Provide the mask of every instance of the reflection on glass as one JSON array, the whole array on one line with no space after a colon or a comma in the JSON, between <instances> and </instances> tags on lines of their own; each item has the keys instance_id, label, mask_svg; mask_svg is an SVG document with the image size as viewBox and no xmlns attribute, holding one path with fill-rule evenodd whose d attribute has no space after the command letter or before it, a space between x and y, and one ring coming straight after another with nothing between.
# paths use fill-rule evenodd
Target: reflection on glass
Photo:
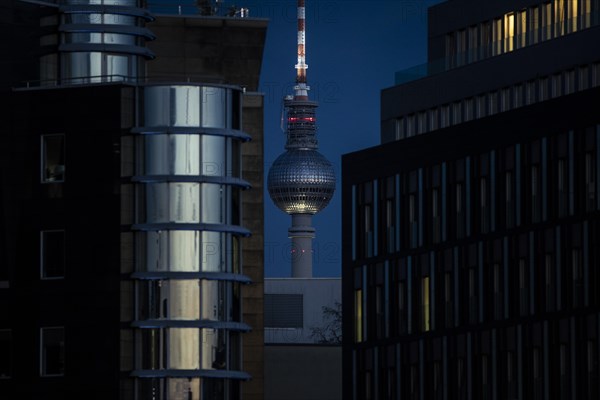
<instances>
[{"instance_id":1,"label":"reflection on glass","mask_svg":"<svg viewBox=\"0 0 600 400\"><path fill-rule=\"evenodd\" d=\"M200 336L199 334L201 330L190 328L170 328L168 333L169 337L169 344L168 367L171 369L199 369L200 367L198 356L200 348ZM203 334L203 348L205 346Z\"/></svg>"}]
</instances>

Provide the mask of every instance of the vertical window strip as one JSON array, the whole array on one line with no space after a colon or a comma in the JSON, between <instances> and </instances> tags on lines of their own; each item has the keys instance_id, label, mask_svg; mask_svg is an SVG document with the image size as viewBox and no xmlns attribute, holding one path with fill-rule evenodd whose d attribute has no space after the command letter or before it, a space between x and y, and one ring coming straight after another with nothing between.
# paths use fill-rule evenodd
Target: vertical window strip
<instances>
[{"instance_id":1,"label":"vertical window strip","mask_svg":"<svg viewBox=\"0 0 600 400\"><path fill-rule=\"evenodd\" d=\"M357 194L356 185L352 185L352 206L351 204L352 210L352 218L351 222L352 226L352 260L355 261L356 259L356 252L358 244L357 241L357 226L356 222L357 204L357 200L356 196Z\"/></svg>"}]
</instances>

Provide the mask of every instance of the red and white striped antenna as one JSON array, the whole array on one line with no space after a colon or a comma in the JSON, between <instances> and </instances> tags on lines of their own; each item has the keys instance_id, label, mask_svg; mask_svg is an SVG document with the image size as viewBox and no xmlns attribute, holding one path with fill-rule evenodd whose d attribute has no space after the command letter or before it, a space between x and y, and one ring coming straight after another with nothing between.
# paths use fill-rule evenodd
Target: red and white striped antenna
<instances>
[{"instance_id":1,"label":"red and white striped antenna","mask_svg":"<svg viewBox=\"0 0 600 400\"><path fill-rule=\"evenodd\" d=\"M297 5L297 26L298 30L297 45L297 63L295 67L297 72L295 91L295 98L308 99L308 94L309 86L307 86L306 71L308 67L306 63L306 41L305 0L298 0Z\"/></svg>"}]
</instances>

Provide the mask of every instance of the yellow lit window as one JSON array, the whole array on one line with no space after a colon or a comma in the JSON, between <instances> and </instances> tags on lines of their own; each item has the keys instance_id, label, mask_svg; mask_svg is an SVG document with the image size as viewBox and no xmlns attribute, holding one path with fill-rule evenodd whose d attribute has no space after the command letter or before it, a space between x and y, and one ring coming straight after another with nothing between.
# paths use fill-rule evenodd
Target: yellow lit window
<instances>
[{"instance_id":1,"label":"yellow lit window","mask_svg":"<svg viewBox=\"0 0 600 400\"><path fill-rule=\"evenodd\" d=\"M360 289L355 291L355 336L356 342L363 342L363 318L362 295L362 290Z\"/></svg>"},{"instance_id":2,"label":"yellow lit window","mask_svg":"<svg viewBox=\"0 0 600 400\"><path fill-rule=\"evenodd\" d=\"M431 327L430 320L430 278L425 276L422 280L422 303L423 311L422 315L423 325L423 331L425 332L430 331Z\"/></svg>"},{"instance_id":3,"label":"yellow lit window","mask_svg":"<svg viewBox=\"0 0 600 400\"><path fill-rule=\"evenodd\" d=\"M504 51L507 52L514 50L514 39L515 29L514 31L515 20L514 13L509 13L504 16L504 40L505 38Z\"/></svg>"}]
</instances>

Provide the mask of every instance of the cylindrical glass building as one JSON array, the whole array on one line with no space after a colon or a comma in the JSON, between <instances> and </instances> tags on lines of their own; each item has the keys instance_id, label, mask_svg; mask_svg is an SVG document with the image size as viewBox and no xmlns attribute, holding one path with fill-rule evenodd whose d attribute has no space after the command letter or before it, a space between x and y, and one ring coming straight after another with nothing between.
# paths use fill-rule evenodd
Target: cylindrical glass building
<instances>
[{"instance_id":1,"label":"cylindrical glass building","mask_svg":"<svg viewBox=\"0 0 600 400\"><path fill-rule=\"evenodd\" d=\"M181 85L148 85L139 87L139 123L127 140L133 145L134 173L129 177L133 186L134 206L130 217L132 224L126 227L134 236L134 315L133 319L134 361L132 374L135 378L136 399L177 400L225 399L238 398L239 380L250 378L241 370L241 350L240 333L250 329L241 320L240 285L250 280L242 274L239 238L250 233L241 226L241 191L249 186L241 177L241 160L240 145L250 138L241 131L241 91L234 87L185 84Z\"/></svg>"}]
</instances>

